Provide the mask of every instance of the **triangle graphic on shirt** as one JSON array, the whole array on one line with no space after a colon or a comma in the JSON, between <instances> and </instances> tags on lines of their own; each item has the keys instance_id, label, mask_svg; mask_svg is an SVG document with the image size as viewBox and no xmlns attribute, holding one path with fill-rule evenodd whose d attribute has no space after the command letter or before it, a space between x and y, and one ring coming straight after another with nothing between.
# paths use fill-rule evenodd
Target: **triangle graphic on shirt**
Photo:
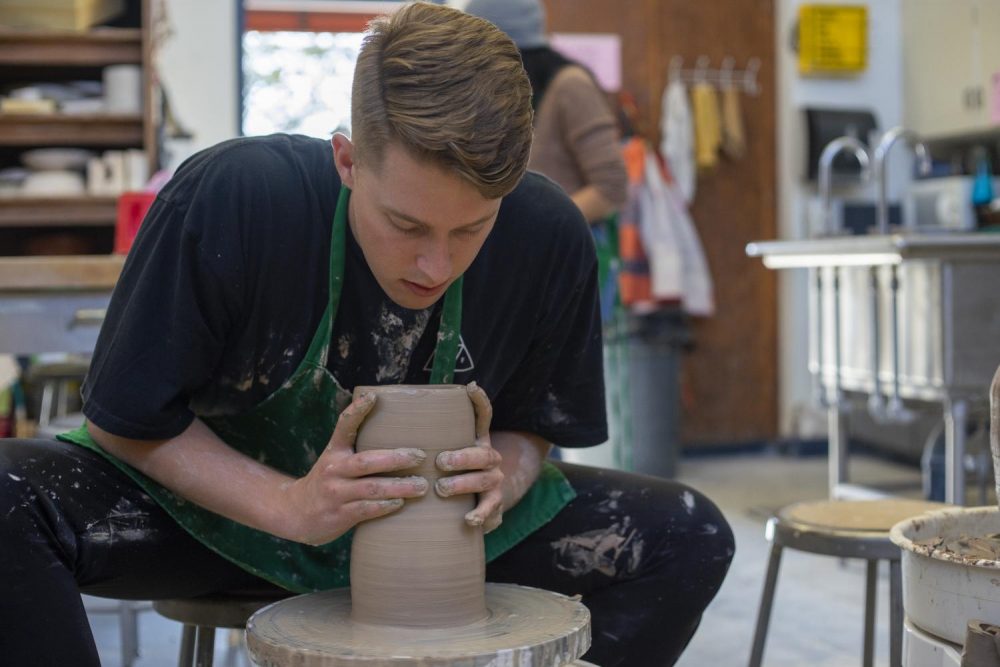
<instances>
[{"instance_id":1,"label":"triangle graphic on shirt","mask_svg":"<svg viewBox=\"0 0 1000 667\"><path fill-rule=\"evenodd\" d=\"M456 362L455 373L466 372L473 370L475 366L469 350L460 334L460 344L456 358ZM433 364L436 351L434 350L422 368L426 372L431 372L433 369Z\"/></svg>"}]
</instances>

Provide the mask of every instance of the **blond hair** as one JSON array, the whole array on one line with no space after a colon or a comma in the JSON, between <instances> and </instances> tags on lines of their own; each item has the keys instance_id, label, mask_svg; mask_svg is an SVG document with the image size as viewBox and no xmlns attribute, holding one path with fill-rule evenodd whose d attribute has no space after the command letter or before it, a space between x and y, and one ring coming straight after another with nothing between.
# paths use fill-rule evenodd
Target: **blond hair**
<instances>
[{"instance_id":1,"label":"blond hair","mask_svg":"<svg viewBox=\"0 0 1000 667\"><path fill-rule=\"evenodd\" d=\"M523 176L529 156L532 128L531 88L516 45L502 32L487 21L445 6L419 2L407 5L390 16L373 21L364 40L354 76L352 96L352 131L357 163L380 167L386 146L394 141L417 159L426 159L456 173L474 185L485 198L494 199L510 193Z\"/></svg>"}]
</instances>

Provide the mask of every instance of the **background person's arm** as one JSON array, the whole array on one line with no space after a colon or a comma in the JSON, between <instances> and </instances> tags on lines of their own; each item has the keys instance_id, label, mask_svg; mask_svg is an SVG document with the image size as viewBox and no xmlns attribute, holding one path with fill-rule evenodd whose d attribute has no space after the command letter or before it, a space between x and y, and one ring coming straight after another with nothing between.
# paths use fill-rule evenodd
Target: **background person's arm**
<instances>
[{"instance_id":1,"label":"background person's arm","mask_svg":"<svg viewBox=\"0 0 1000 667\"><path fill-rule=\"evenodd\" d=\"M571 194L571 198L589 223L602 221L617 211L620 206L605 197L597 186L589 185Z\"/></svg>"}]
</instances>

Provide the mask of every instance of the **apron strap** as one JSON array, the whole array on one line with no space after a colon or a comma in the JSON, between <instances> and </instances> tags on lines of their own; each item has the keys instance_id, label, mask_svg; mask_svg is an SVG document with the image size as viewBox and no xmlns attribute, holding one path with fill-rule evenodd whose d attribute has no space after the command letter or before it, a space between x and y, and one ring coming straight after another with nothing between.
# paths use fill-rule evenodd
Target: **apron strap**
<instances>
[{"instance_id":1,"label":"apron strap","mask_svg":"<svg viewBox=\"0 0 1000 667\"><path fill-rule=\"evenodd\" d=\"M434 355L430 384L449 384L453 382L454 374L459 350L462 304L462 296L463 276L460 276L448 289L445 296Z\"/></svg>"},{"instance_id":2,"label":"apron strap","mask_svg":"<svg viewBox=\"0 0 1000 667\"><path fill-rule=\"evenodd\" d=\"M329 260L329 296L328 303L306 354L305 361L322 368L326 366L330 344L330 338L339 305L344 279L347 216L350 190L347 186L341 185L332 227Z\"/></svg>"}]
</instances>

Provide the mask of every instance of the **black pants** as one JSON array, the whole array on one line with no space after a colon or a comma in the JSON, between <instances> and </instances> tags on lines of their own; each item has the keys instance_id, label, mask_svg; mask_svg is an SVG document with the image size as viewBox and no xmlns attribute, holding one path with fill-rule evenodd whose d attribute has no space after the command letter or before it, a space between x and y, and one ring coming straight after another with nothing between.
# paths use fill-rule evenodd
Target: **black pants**
<instances>
[{"instance_id":1,"label":"black pants","mask_svg":"<svg viewBox=\"0 0 1000 667\"><path fill-rule=\"evenodd\" d=\"M155 599L191 596L222 590L267 585L195 541L132 481L99 456L74 445L46 441L0 440L0 662L8 667L85 666L100 664L79 593L122 599ZM580 495L553 520L487 567L489 581L517 583L581 596L592 613L592 648L585 657L603 667L671 665L687 645L704 610L721 585L734 551L733 534L717 507L697 492L672 481L559 463Z\"/></svg>"}]
</instances>

